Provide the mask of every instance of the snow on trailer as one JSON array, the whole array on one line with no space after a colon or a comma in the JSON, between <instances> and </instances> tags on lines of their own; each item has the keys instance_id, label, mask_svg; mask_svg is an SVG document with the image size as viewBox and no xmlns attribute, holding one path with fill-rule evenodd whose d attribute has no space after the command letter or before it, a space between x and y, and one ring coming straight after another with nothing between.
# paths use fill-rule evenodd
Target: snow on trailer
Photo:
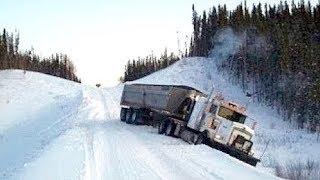
<instances>
[{"instance_id":1,"label":"snow on trailer","mask_svg":"<svg viewBox=\"0 0 320 180\"><path fill-rule=\"evenodd\" d=\"M158 134L165 134L169 136L179 137L188 142L194 144L199 144L203 143L229 154L234 157L251 165L255 166L261 160L253 157L252 146L253 144L251 140L254 134L254 130L244 124L246 117L245 108L229 101L225 101L222 97L212 95L208 96L201 92L193 88L186 86L164 85L130 84L125 84L120 104L122 108L120 114L121 120L129 124L144 124L158 126Z\"/></svg>"}]
</instances>

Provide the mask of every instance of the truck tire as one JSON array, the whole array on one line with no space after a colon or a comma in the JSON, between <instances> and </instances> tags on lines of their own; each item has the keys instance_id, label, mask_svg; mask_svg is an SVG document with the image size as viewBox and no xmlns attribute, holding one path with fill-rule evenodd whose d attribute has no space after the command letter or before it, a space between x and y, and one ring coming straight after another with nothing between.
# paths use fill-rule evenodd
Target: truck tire
<instances>
[{"instance_id":1,"label":"truck tire","mask_svg":"<svg viewBox=\"0 0 320 180\"><path fill-rule=\"evenodd\" d=\"M165 133L165 135L170 136L175 136L173 135L175 130L176 124L174 122L170 121L169 120Z\"/></svg>"},{"instance_id":2,"label":"truck tire","mask_svg":"<svg viewBox=\"0 0 320 180\"><path fill-rule=\"evenodd\" d=\"M120 120L123 122L127 121L126 120L126 115L127 109L125 108L121 108L120 116Z\"/></svg>"},{"instance_id":3,"label":"truck tire","mask_svg":"<svg viewBox=\"0 0 320 180\"><path fill-rule=\"evenodd\" d=\"M132 114L132 109L127 109L126 114L126 119L125 120L127 124L131 124Z\"/></svg>"},{"instance_id":4,"label":"truck tire","mask_svg":"<svg viewBox=\"0 0 320 180\"><path fill-rule=\"evenodd\" d=\"M133 110L132 116L131 119L131 124L138 124L138 123L140 116L139 110Z\"/></svg>"},{"instance_id":5,"label":"truck tire","mask_svg":"<svg viewBox=\"0 0 320 180\"><path fill-rule=\"evenodd\" d=\"M165 133L165 132L167 128L168 124L166 120L163 120L159 122L158 125L158 134L162 134Z\"/></svg>"},{"instance_id":6,"label":"truck tire","mask_svg":"<svg viewBox=\"0 0 320 180\"><path fill-rule=\"evenodd\" d=\"M195 145L204 144L205 144L207 137L207 133L204 131L205 132L201 132L198 136L195 142Z\"/></svg>"}]
</instances>

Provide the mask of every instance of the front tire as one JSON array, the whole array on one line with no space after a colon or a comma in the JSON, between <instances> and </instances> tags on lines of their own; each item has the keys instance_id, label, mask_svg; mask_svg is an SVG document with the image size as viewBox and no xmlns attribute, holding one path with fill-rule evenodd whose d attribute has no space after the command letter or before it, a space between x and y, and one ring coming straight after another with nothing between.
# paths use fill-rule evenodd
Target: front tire
<instances>
[{"instance_id":1,"label":"front tire","mask_svg":"<svg viewBox=\"0 0 320 180\"><path fill-rule=\"evenodd\" d=\"M195 142L195 145L204 144L205 144L207 136L206 138L206 134L208 133L205 132L203 132L199 134Z\"/></svg>"}]
</instances>

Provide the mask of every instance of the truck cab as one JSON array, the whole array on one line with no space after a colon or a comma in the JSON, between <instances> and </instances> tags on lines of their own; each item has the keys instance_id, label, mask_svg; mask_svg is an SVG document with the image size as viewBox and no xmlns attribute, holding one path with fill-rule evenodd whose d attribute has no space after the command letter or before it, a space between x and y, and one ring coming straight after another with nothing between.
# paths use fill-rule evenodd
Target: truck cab
<instances>
[{"instance_id":1,"label":"truck cab","mask_svg":"<svg viewBox=\"0 0 320 180\"><path fill-rule=\"evenodd\" d=\"M203 99L199 99L195 105L195 114L191 115L190 119L188 123L188 127L200 130L200 136L205 136L206 140L215 145L223 148L232 147L247 154L253 155L251 150L252 144L251 140L254 134L254 130L244 124L247 117L245 108L235 103L224 100L222 97L216 96L209 100ZM199 109L197 113L197 108Z\"/></svg>"}]
</instances>

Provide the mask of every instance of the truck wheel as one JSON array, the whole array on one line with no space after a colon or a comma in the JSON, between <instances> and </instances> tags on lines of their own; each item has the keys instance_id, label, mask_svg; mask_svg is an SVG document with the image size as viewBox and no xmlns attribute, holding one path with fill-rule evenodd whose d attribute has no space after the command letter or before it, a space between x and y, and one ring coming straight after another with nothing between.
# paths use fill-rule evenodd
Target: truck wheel
<instances>
[{"instance_id":1,"label":"truck wheel","mask_svg":"<svg viewBox=\"0 0 320 180\"><path fill-rule=\"evenodd\" d=\"M175 137L179 137L175 135L176 127L177 129L177 124L176 123L172 123L172 128L170 136Z\"/></svg>"},{"instance_id":2,"label":"truck wheel","mask_svg":"<svg viewBox=\"0 0 320 180\"><path fill-rule=\"evenodd\" d=\"M132 116L131 119L131 124L137 124L139 116L140 115L139 110L133 110Z\"/></svg>"},{"instance_id":3,"label":"truck wheel","mask_svg":"<svg viewBox=\"0 0 320 180\"><path fill-rule=\"evenodd\" d=\"M126 119L125 119L127 124L131 124L132 110L131 109L127 109L126 114Z\"/></svg>"},{"instance_id":4,"label":"truck wheel","mask_svg":"<svg viewBox=\"0 0 320 180\"><path fill-rule=\"evenodd\" d=\"M204 144L206 139L206 134L207 133L203 132L199 134L195 142L195 145Z\"/></svg>"},{"instance_id":5,"label":"truck wheel","mask_svg":"<svg viewBox=\"0 0 320 180\"><path fill-rule=\"evenodd\" d=\"M138 115L135 121L136 126L137 125L141 125L145 124L146 118L143 111L140 110L136 113L139 113L136 115Z\"/></svg>"},{"instance_id":6,"label":"truck wheel","mask_svg":"<svg viewBox=\"0 0 320 180\"><path fill-rule=\"evenodd\" d=\"M173 122L169 121L169 122L166 129L165 134L165 135L169 136L173 136L175 128L175 124Z\"/></svg>"},{"instance_id":7,"label":"truck wheel","mask_svg":"<svg viewBox=\"0 0 320 180\"><path fill-rule=\"evenodd\" d=\"M165 133L165 132L167 128L167 124L166 120L163 120L159 122L158 125L158 134L161 134Z\"/></svg>"},{"instance_id":8,"label":"truck wheel","mask_svg":"<svg viewBox=\"0 0 320 180\"><path fill-rule=\"evenodd\" d=\"M126 115L127 109L125 108L121 108L120 116L120 120L123 122L127 121L126 120Z\"/></svg>"}]
</instances>

